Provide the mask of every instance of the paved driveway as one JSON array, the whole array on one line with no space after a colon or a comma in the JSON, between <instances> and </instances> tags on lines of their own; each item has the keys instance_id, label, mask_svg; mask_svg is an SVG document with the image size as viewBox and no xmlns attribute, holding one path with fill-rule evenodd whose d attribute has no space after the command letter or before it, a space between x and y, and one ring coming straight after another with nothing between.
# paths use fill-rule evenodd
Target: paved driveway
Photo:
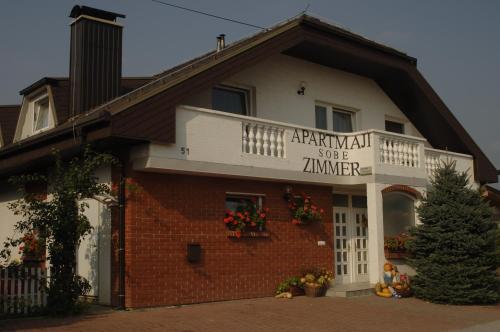
<instances>
[{"instance_id":1,"label":"paved driveway","mask_svg":"<svg viewBox=\"0 0 500 332\"><path fill-rule=\"evenodd\" d=\"M416 299L387 299L374 296L349 299L339 298L316 298L298 297L290 300L267 298L210 303L178 307L160 308L124 312L120 311L105 310L94 314L62 319L32 319L0 321L0 331L8 331L153 331L203 332L218 331L298 331L302 332L309 331L415 331L424 332L469 329L473 331L500 331L500 306L451 306L430 304Z\"/></svg>"}]
</instances>

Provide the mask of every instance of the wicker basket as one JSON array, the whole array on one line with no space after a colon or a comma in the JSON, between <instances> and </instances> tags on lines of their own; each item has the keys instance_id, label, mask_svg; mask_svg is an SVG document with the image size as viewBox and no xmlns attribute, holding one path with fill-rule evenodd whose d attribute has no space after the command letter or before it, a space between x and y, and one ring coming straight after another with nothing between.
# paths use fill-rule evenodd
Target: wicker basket
<instances>
[{"instance_id":1,"label":"wicker basket","mask_svg":"<svg viewBox=\"0 0 500 332\"><path fill-rule=\"evenodd\" d=\"M395 288L394 289L398 295L400 295L402 297L410 297L412 296L412 292L410 288L403 289L399 289Z\"/></svg>"},{"instance_id":2,"label":"wicker basket","mask_svg":"<svg viewBox=\"0 0 500 332\"><path fill-rule=\"evenodd\" d=\"M325 296L328 286L326 285L321 285L323 286L317 285L311 285L305 284L304 287L305 295L309 297L320 297Z\"/></svg>"}]
</instances>

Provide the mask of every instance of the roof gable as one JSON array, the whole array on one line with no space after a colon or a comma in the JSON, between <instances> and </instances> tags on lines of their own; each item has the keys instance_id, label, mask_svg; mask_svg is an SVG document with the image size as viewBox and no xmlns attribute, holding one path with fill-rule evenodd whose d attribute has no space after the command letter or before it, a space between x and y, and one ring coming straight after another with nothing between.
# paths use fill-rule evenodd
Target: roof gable
<instances>
[{"instance_id":1,"label":"roof gable","mask_svg":"<svg viewBox=\"0 0 500 332\"><path fill-rule=\"evenodd\" d=\"M0 107L0 147L10 144L12 142L20 110L20 105L5 105Z\"/></svg>"},{"instance_id":2,"label":"roof gable","mask_svg":"<svg viewBox=\"0 0 500 332\"><path fill-rule=\"evenodd\" d=\"M476 179L482 182L497 182L496 169L417 70L416 59L405 54L309 16L303 15L232 44L218 52L213 51L156 75L151 81L145 80L140 87L131 87L131 91L73 119L58 129L62 132L99 121L109 122L110 129L105 135L129 139L172 143L175 139L175 106L186 96L205 89L270 56L281 53L353 73L374 79L421 133L426 136L434 147L474 155ZM431 122L435 127L429 126Z\"/></svg>"},{"instance_id":3,"label":"roof gable","mask_svg":"<svg viewBox=\"0 0 500 332\"><path fill-rule=\"evenodd\" d=\"M172 142L175 136L175 128L169 127L167 133L164 126L166 122L161 123L162 128L155 129L155 124L148 122L136 127L138 114L148 114L148 118L159 123L173 118L172 112L178 102L189 93L194 93L223 80L233 74L273 54L281 53L371 78L375 80L422 134L426 137L435 148L474 155L476 164L475 169L477 177L481 182L497 182L497 177L495 168L485 155L418 71L416 67L416 59L402 53L307 16L303 16L284 24L233 44L219 52L212 52L155 76L155 80L128 94L99 107L95 111L107 111L117 119L113 123L113 133L118 136ZM429 126L430 122L436 126Z\"/></svg>"}]
</instances>

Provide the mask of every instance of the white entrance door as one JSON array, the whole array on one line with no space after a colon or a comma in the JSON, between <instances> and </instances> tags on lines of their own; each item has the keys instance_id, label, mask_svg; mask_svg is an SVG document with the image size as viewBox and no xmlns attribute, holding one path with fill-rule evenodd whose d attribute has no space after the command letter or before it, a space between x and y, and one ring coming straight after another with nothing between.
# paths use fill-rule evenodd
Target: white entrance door
<instances>
[{"instance_id":1,"label":"white entrance door","mask_svg":"<svg viewBox=\"0 0 500 332\"><path fill-rule=\"evenodd\" d=\"M348 200L349 203L347 207L339 207L335 206L333 209L335 264L335 273L336 283L343 284L369 281L368 270L368 240L367 217L367 209L363 207L352 207L352 200L350 196Z\"/></svg>"},{"instance_id":2,"label":"white entrance door","mask_svg":"<svg viewBox=\"0 0 500 332\"><path fill-rule=\"evenodd\" d=\"M353 260L354 269L353 276L353 282L369 282L368 269L368 240L367 217L367 208L352 208L352 223L353 227L352 240L350 240L354 243Z\"/></svg>"},{"instance_id":3,"label":"white entrance door","mask_svg":"<svg viewBox=\"0 0 500 332\"><path fill-rule=\"evenodd\" d=\"M335 257L335 275L336 283L350 283L352 271L350 253L350 235L348 219L349 209L344 207L335 207L333 212L334 220L334 239L335 247L334 245Z\"/></svg>"}]
</instances>

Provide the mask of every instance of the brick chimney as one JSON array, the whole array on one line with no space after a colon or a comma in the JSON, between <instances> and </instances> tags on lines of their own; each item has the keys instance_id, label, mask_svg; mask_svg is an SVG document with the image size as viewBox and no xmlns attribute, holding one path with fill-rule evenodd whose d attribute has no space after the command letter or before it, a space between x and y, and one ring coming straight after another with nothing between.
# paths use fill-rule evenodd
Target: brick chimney
<instances>
[{"instance_id":1,"label":"brick chimney","mask_svg":"<svg viewBox=\"0 0 500 332\"><path fill-rule=\"evenodd\" d=\"M87 112L93 108L117 97L120 92L122 56L122 25L116 22L117 17L125 19L125 15L115 13L84 6L75 5L68 16L74 19L71 25L70 54L70 113L71 117Z\"/></svg>"}]
</instances>

